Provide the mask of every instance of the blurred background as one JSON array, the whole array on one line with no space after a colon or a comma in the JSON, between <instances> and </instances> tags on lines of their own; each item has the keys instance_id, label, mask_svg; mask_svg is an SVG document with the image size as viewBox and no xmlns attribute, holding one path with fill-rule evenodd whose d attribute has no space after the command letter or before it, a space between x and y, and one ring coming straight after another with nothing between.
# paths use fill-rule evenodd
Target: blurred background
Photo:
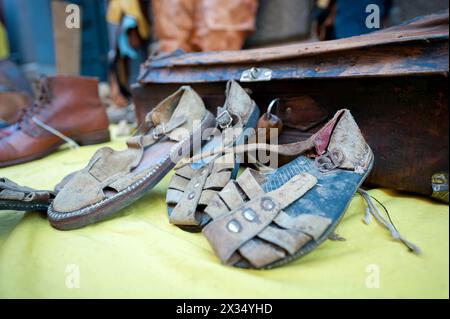
<instances>
[{"instance_id":1,"label":"blurred background","mask_svg":"<svg viewBox=\"0 0 450 319\"><path fill-rule=\"evenodd\" d=\"M367 5L376 4L381 20L380 28L398 24L414 17L448 9L448 0L225 0L65 0L0 0L0 93L6 93L0 99L11 98L7 93L13 91L29 96L34 95L31 86L21 80L22 75L30 83L41 75L74 74L97 77L101 80L100 92L102 99L109 108L111 122L127 120L133 121L131 100L129 88L138 75L140 65L150 56L175 50L196 51L234 50L279 45L303 41L319 41L336 39L377 31L366 26ZM70 9L69 4L79 5L79 26L75 15L70 21L74 27L69 29L66 24L69 16L78 13ZM13 103L22 103L20 97Z\"/></svg>"}]
</instances>

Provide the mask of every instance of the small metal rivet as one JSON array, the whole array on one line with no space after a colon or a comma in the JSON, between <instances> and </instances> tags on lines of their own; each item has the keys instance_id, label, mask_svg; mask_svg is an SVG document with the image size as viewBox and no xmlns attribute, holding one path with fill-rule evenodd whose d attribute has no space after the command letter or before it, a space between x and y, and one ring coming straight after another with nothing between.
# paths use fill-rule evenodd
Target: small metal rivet
<instances>
[{"instance_id":1,"label":"small metal rivet","mask_svg":"<svg viewBox=\"0 0 450 319\"><path fill-rule=\"evenodd\" d=\"M198 188L200 185L200 183L198 182L194 184L194 188Z\"/></svg>"},{"instance_id":2,"label":"small metal rivet","mask_svg":"<svg viewBox=\"0 0 450 319\"><path fill-rule=\"evenodd\" d=\"M250 221L254 221L257 217L257 216L254 210L250 208L246 208L243 212L243 216L246 220Z\"/></svg>"},{"instance_id":3,"label":"small metal rivet","mask_svg":"<svg viewBox=\"0 0 450 319\"><path fill-rule=\"evenodd\" d=\"M270 210L274 209L275 205L275 204L270 198L266 198L262 200L261 204L262 208L269 211Z\"/></svg>"},{"instance_id":4,"label":"small metal rivet","mask_svg":"<svg viewBox=\"0 0 450 319\"><path fill-rule=\"evenodd\" d=\"M227 227L229 231L233 233L237 233L241 231L242 227L240 223L234 219L229 222L228 221Z\"/></svg>"},{"instance_id":5,"label":"small metal rivet","mask_svg":"<svg viewBox=\"0 0 450 319\"><path fill-rule=\"evenodd\" d=\"M201 175L204 175L207 171L207 170L205 167L203 170L202 168Z\"/></svg>"},{"instance_id":6,"label":"small metal rivet","mask_svg":"<svg viewBox=\"0 0 450 319\"><path fill-rule=\"evenodd\" d=\"M188 199L191 200L195 197L195 192L192 192L188 195Z\"/></svg>"}]
</instances>

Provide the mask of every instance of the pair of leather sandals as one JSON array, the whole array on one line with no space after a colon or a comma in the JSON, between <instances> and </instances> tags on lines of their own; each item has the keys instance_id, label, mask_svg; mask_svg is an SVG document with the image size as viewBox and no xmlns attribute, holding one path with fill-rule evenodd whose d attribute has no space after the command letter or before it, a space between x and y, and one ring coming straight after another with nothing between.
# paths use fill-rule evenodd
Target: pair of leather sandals
<instances>
[{"instance_id":1,"label":"pair of leather sandals","mask_svg":"<svg viewBox=\"0 0 450 319\"><path fill-rule=\"evenodd\" d=\"M201 98L188 86L182 87L150 112L136 134L127 141L128 148L123 151L115 151L107 147L98 150L85 168L66 177L57 187L58 193L50 193L44 206L22 206L27 209L48 208L48 218L52 226L61 230L75 229L107 218L137 200L150 190L170 171L175 168L166 197L169 221L184 230L203 233L222 262L228 265L245 268L270 268L285 264L306 254L330 237L342 218L352 198L371 170L374 158L349 110L341 110L321 129L307 140L285 145L275 145L248 142L248 130L256 127L260 112L256 104L236 82L231 81L227 84L225 105L218 108L218 114L215 118L205 107ZM249 168L239 174L240 163L251 151L296 157L293 161L267 173ZM1 194L7 195L15 186L10 182L8 188L0 188L0 205L22 202L24 198L33 198L33 189L21 195L12 195L4 201ZM188 160L179 165L183 158Z\"/></svg>"},{"instance_id":2,"label":"pair of leather sandals","mask_svg":"<svg viewBox=\"0 0 450 319\"><path fill-rule=\"evenodd\" d=\"M224 264L245 268L271 268L282 265L306 254L330 237L342 218L351 200L371 170L374 158L371 149L365 141L356 123L348 110L341 110L321 129L307 140L285 145L272 145L259 143L219 148L214 152L205 152L190 159L189 163L178 169L170 182L167 194L167 202L170 222L185 230L202 231L217 255ZM235 157L251 151L262 151L297 157L293 161L268 173L264 173L250 168L245 169L237 178L229 178L228 169L235 169ZM202 164L203 158L207 158L209 162Z\"/></svg>"},{"instance_id":3,"label":"pair of leather sandals","mask_svg":"<svg viewBox=\"0 0 450 319\"><path fill-rule=\"evenodd\" d=\"M51 225L60 230L69 230L79 228L103 220L136 201L154 187L163 177L169 173L182 158L188 158L201 149L212 150L214 146L223 147L242 144L246 128L254 128L259 118L259 109L242 88L233 80L227 84L225 105L218 108L218 116L214 117L205 107L201 98L190 86L184 86L164 100L146 116L144 123L139 127L135 135L127 141L128 149L121 151L116 151L108 147L101 148L93 156L86 167L65 177L55 188L44 201L31 195L41 194L42 192L23 187L18 195L20 186L6 179L0 181L0 204L2 209L21 210L39 210L46 211ZM231 179L236 177L238 165L234 167L216 187L223 187ZM222 133L230 127L240 133L221 139ZM12 188L17 191L12 194Z\"/></svg>"}]
</instances>

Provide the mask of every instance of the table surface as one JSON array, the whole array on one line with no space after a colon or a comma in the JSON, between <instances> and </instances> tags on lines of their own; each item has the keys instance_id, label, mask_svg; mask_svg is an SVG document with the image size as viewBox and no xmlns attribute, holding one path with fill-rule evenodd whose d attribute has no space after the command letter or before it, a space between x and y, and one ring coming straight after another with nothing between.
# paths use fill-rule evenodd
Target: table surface
<instances>
[{"instance_id":1,"label":"table surface","mask_svg":"<svg viewBox=\"0 0 450 319\"><path fill-rule=\"evenodd\" d=\"M307 256L280 268L264 271L236 269L221 265L202 234L187 233L168 223L165 202L165 194L170 174L147 195L109 220L74 231L57 231L50 226L44 214L35 212L20 213L7 211L0 211L0 298L215 298L449 298L449 207L424 198L411 196L384 189L371 189L370 193L385 205L399 231L423 250L421 256L411 253L375 221L368 225L363 223L365 208L362 198L356 195L336 231L346 241L327 241ZM85 166L92 155L101 146L110 146L116 149L125 149L124 138L114 138L112 142L102 145L83 147L75 150L64 148L46 158L22 165L0 169L0 175L25 185L49 190L66 175Z\"/></svg>"}]
</instances>

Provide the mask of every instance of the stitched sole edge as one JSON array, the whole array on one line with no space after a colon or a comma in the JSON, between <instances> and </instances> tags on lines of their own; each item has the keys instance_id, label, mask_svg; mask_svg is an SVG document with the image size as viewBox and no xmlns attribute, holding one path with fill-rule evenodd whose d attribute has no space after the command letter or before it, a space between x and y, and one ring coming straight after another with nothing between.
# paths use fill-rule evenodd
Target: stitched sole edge
<instances>
[{"instance_id":1,"label":"stitched sole edge","mask_svg":"<svg viewBox=\"0 0 450 319\"><path fill-rule=\"evenodd\" d=\"M130 205L142 197L158 183L166 174L172 170L175 165L169 158L168 160L170 163L157 172L153 172L129 186L124 190L107 199L90 206L83 209L67 213L63 213L55 211L52 203L48 209L48 218L51 225L57 229L62 230L70 230L80 228L87 225L92 224L105 219L117 213L122 209Z\"/></svg>"},{"instance_id":2,"label":"stitched sole edge","mask_svg":"<svg viewBox=\"0 0 450 319\"><path fill-rule=\"evenodd\" d=\"M26 203L17 201L9 200L0 200L0 210L24 211L40 211L47 212L48 207L50 203Z\"/></svg>"}]
</instances>

